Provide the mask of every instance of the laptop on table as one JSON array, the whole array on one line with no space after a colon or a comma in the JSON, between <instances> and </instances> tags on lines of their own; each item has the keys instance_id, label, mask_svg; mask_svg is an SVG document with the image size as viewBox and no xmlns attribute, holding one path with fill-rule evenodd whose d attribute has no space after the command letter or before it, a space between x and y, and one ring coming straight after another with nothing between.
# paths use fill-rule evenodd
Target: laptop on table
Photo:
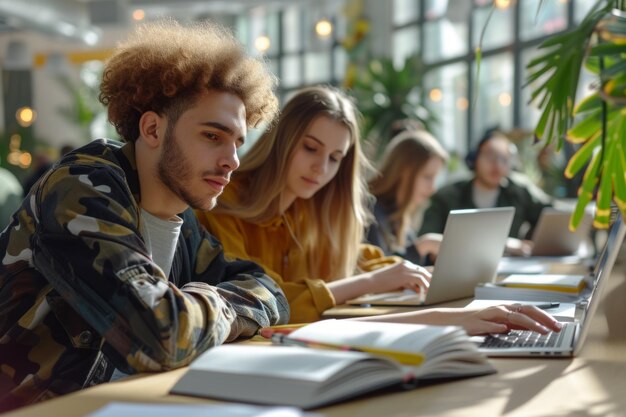
<instances>
[{"instance_id":1,"label":"laptop on table","mask_svg":"<svg viewBox=\"0 0 626 417\"><path fill-rule=\"evenodd\" d=\"M579 225L575 231L569 231L569 224L572 211L568 210L563 210L547 207L542 210L531 239L533 244L531 256L567 256L576 255L581 247L581 243L589 236L593 220L591 213L586 210Z\"/></svg>"},{"instance_id":2,"label":"laptop on table","mask_svg":"<svg viewBox=\"0 0 626 417\"><path fill-rule=\"evenodd\" d=\"M532 248L530 256L511 256L502 258L498 267L498 275L523 274L536 274L547 273L555 265L573 265L581 263L581 258L589 255L589 250L581 252L583 242L589 237L593 220L592 212L585 211L578 228L573 232L569 230L569 222L572 214L572 210L557 209L548 207L543 209L531 238Z\"/></svg>"},{"instance_id":3,"label":"laptop on table","mask_svg":"<svg viewBox=\"0 0 626 417\"><path fill-rule=\"evenodd\" d=\"M513 330L506 334L494 334L482 337L473 337L472 339L479 344L479 350L490 356L522 357L529 356L576 356L581 350L590 328L593 317L602 299L602 294L610 275L626 233L626 225L619 213L610 230L606 243L595 264L593 275L593 286L585 304L585 308L581 320L576 323L564 323L563 329L559 332L554 332L544 335L530 331Z\"/></svg>"},{"instance_id":4,"label":"laptop on table","mask_svg":"<svg viewBox=\"0 0 626 417\"><path fill-rule=\"evenodd\" d=\"M498 263L503 254L515 211L513 207L458 210L450 211L444 230L442 241L433 271L430 286L424 297L421 293L399 291L361 296L346 303L353 305L414 306L429 305L473 296L474 288L477 284L492 281L496 274Z\"/></svg>"}]
</instances>

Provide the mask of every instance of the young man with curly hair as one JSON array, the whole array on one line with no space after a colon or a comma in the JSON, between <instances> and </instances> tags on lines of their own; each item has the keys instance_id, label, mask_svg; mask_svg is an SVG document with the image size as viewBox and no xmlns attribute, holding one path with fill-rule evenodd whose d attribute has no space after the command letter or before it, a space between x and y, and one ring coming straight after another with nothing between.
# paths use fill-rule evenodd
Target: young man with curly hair
<instances>
[{"instance_id":1,"label":"young man with curly hair","mask_svg":"<svg viewBox=\"0 0 626 417\"><path fill-rule=\"evenodd\" d=\"M263 63L248 56L230 33L205 23L186 28L166 21L140 27L127 41L118 47L104 69L100 99L108 108L108 116L125 143L104 139L94 141L66 155L34 186L0 237L0 412L111 380L113 374L168 370L184 366L209 347L254 334L259 327L288 322L288 304L281 290L253 262L225 259L221 245L198 224L190 208L209 210L239 164L236 151L245 141L247 127L273 119L278 107L273 91L276 82Z\"/></svg>"}]
</instances>

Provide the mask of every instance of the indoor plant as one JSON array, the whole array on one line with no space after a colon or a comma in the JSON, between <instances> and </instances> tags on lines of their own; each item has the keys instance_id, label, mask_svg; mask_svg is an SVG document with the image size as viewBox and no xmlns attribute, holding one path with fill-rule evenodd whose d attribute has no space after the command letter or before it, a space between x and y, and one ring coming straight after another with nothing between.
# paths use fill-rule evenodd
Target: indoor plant
<instances>
[{"instance_id":1,"label":"indoor plant","mask_svg":"<svg viewBox=\"0 0 626 417\"><path fill-rule=\"evenodd\" d=\"M564 175L570 179L581 170L585 170L578 196L578 202L570 223L571 228L577 227L582 217L586 205L596 198L596 214L594 225L599 228L608 228L611 202L615 201L622 213L626 216L626 155L624 149L626 138L626 13L626 0L601 0L594 4L579 26L567 32L554 35L540 45L541 55L529 63L527 84L536 85L531 94L531 102L537 103L542 111L535 129L536 138L548 144L555 140L559 149L565 139L579 147L569 161ZM595 92L575 105L580 73L585 68L596 75Z\"/></svg>"}]
</instances>

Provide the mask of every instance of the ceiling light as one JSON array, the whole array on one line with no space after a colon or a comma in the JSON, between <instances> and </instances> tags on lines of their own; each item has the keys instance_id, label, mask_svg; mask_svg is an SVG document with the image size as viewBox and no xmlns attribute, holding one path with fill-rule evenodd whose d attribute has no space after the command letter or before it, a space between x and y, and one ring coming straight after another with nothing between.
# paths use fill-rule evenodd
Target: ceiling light
<instances>
[{"instance_id":1,"label":"ceiling light","mask_svg":"<svg viewBox=\"0 0 626 417\"><path fill-rule=\"evenodd\" d=\"M16 112L16 119L19 124L24 127L28 127L33 123L36 118L36 112L31 108L27 106L19 108Z\"/></svg>"},{"instance_id":2,"label":"ceiling light","mask_svg":"<svg viewBox=\"0 0 626 417\"><path fill-rule=\"evenodd\" d=\"M145 18L145 14L144 10L140 9L137 9L133 11L132 16L133 20L138 21L140 21L144 19Z\"/></svg>"},{"instance_id":3,"label":"ceiling light","mask_svg":"<svg viewBox=\"0 0 626 417\"><path fill-rule=\"evenodd\" d=\"M254 43L255 47L258 51L263 53L267 51L270 48L271 44L270 39L268 36L264 35L260 35L255 39Z\"/></svg>"},{"instance_id":4,"label":"ceiling light","mask_svg":"<svg viewBox=\"0 0 626 417\"><path fill-rule=\"evenodd\" d=\"M318 36L325 38L326 37L330 36L333 30L333 25L328 19L324 18L318 21L315 26L315 30Z\"/></svg>"},{"instance_id":5,"label":"ceiling light","mask_svg":"<svg viewBox=\"0 0 626 417\"><path fill-rule=\"evenodd\" d=\"M437 88L432 88L434 89L430 90L429 95L430 100L434 102L438 102L442 100L442 96L443 96L441 89Z\"/></svg>"}]
</instances>

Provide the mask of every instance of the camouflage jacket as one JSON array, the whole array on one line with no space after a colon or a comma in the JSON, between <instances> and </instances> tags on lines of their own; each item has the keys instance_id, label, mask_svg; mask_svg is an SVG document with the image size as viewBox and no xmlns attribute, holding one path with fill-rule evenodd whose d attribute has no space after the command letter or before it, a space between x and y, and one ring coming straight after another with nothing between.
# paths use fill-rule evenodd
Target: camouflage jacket
<instances>
[{"instance_id":1,"label":"camouflage jacket","mask_svg":"<svg viewBox=\"0 0 626 417\"><path fill-rule=\"evenodd\" d=\"M198 224L191 209L180 215L183 221L169 280L150 258L140 232L139 184L135 164L134 145L99 139L67 155L34 186L0 237L0 411L60 395L108 380L114 366L128 373L167 370L183 366L209 347L241 337L253 335L257 328L289 321L288 304L282 292L258 265L246 260L225 260L221 245Z\"/></svg>"}]
</instances>

